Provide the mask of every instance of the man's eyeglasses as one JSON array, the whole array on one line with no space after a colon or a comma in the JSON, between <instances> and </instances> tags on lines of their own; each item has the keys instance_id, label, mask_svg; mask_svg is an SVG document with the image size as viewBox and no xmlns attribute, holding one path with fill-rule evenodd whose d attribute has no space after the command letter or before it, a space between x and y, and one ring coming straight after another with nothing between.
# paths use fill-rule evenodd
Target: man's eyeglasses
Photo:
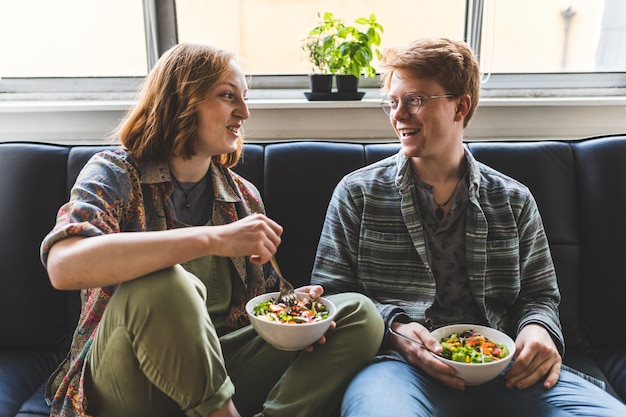
<instances>
[{"instance_id":1,"label":"man's eyeglasses","mask_svg":"<svg viewBox=\"0 0 626 417\"><path fill-rule=\"evenodd\" d=\"M400 99L393 97L385 97L381 102L382 110L390 117L399 107L401 102L406 112L410 114L415 114L419 111L424 100L442 98L451 98L455 96L451 94L431 96L421 96L410 93L404 96Z\"/></svg>"}]
</instances>

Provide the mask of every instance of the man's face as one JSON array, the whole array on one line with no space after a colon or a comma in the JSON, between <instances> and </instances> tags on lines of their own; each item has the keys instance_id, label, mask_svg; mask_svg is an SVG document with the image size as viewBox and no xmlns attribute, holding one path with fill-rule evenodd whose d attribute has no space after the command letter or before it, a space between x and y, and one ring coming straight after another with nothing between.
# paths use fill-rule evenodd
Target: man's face
<instances>
[{"instance_id":1,"label":"man's face","mask_svg":"<svg viewBox=\"0 0 626 417\"><path fill-rule=\"evenodd\" d=\"M444 97L450 94L435 80L428 78L413 78L404 72L396 72L392 75L388 97L393 106L389 116L390 121L402 146L404 153L409 157L424 157L435 156L440 153L448 150L450 146L456 146L462 143L463 121L459 116L458 107L459 98L451 97Z\"/></svg>"}]
</instances>

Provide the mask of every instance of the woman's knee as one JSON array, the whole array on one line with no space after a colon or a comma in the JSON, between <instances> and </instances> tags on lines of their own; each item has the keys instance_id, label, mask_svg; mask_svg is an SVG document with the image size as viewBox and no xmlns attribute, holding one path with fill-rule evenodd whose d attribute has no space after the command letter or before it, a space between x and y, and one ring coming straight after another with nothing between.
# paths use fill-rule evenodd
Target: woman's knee
<instances>
[{"instance_id":1,"label":"woman's knee","mask_svg":"<svg viewBox=\"0 0 626 417\"><path fill-rule=\"evenodd\" d=\"M368 350L368 355L373 356L379 349L384 333L384 323L381 316L373 302L367 297L358 293L345 293L331 296L329 298L337 307L338 311L336 320L337 324L337 328L347 332L353 332L353 340L358 340L359 345L364 349Z\"/></svg>"},{"instance_id":2,"label":"woman's knee","mask_svg":"<svg viewBox=\"0 0 626 417\"><path fill-rule=\"evenodd\" d=\"M206 289L200 280L180 266L176 266L157 271L134 280L121 284L114 294L107 308L107 320L116 325L122 325L129 329L144 327L156 324L162 334L168 334L168 328L172 328L176 332L192 325L194 327L188 331L198 331L198 326L203 326L206 320L210 320L206 308Z\"/></svg>"}]
</instances>

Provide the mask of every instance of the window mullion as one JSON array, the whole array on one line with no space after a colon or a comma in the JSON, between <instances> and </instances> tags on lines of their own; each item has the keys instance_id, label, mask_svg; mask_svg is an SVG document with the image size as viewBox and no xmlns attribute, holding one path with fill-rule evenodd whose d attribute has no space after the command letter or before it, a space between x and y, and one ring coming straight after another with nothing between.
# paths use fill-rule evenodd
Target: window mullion
<instances>
[{"instance_id":1,"label":"window mullion","mask_svg":"<svg viewBox=\"0 0 626 417\"><path fill-rule=\"evenodd\" d=\"M178 43L175 0L143 0L145 30L148 66L149 71L154 66L161 55L167 50Z\"/></svg>"},{"instance_id":2,"label":"window mullion","mask_svg":"<svg viewBox=\"0 0 626 417\"><path fill-rule=\"evenodd\" d=\"M483 16L484 0L466 0L466 17L464 33L465 42L470 46L478 58L480 58L481 44L482 39L481 39L483 20Z\"/></svg>"}]
</instances>

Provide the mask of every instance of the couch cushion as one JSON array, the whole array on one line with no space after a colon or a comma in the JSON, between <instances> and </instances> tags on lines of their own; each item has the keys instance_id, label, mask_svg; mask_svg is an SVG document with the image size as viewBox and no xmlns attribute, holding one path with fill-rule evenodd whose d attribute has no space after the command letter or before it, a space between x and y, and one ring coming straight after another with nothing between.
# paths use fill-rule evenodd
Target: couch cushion
<instances>
[{"instance_id":1,"label":"couch cushion","mask_svg":"<svg viewBox=\"0 0 626 417\"><path fill-rule=\"evenodd\" d=\"M593 355L594 359L599 365L614 390L621 399L626 403L626 348L622 347L617 349L602 349Z\"/></svg>"},{"instance_id":2,"label":"couch cushion","mask_svg":"<svg viewBox=\"0 0 626 417\"><path fill-rule=\"evenodd\" d=\"M265 203L268 215L284 227L283 241L276 255L283 273L296 286L309 284L316 250L327 207L336 184L347 173L364 165L364 145L358 144L319 142L296 142L294 143L280 143L265 145Z\"/></svg>"},{"instance_id":3,"label":"couch cushion","mask_svg":"<svg viewBox=\"0 0 626 417\"><path fill-rule=\"evenodd\" d=\"M580 275L581 301L581 321L584 331L590 342L595 348L604 349L609 343L613 346L626 346L626 334L618 324L624 315L624 296L626 292L626 279L624 279L624 263L626 259L626 192L626 136L616 137L598 138L577 143L574 147L575 162L578 170L578 181L580 193L579 211L582 254Z\"/></svg>"},{"instance_id":4,"label":"couch cushion","mask_svg":"<svg viewBox=\"0 0 626 417\"><path fill-rule=\"evenodd\" d=\"M15 417L27 417L50 416L50 408L47 404L44 397L45 393L46 382L39 387L25 403L21 406L19 411Z\"/></svg>"},{"instance_id":5,"label":"couch cushion","mask_svg":"<svg viewBox=\"0 0 626 417\"><path fill-rule=\"evenodd\" d=\"M0 318L0 349L56 349L66 346L68 329L76 324L58 318L69 318L68 299L72 294L54 290L50 284L45 270L39 259L39 249L41 241L54 225L56 212L66 197L66 166L68 149L64 147L38 144L0 144L0 188L4 193L0 201L0 237L0 251L2 258L0 265Z\"/></svg>"},{"instance_id":6,"label":"couch cushion","mask_svg":"<svg viewBox=\"0 0 626 417\"><path fill-rule=\"evenodd\" d=\"M577 260L580 256L579 225L577 218L577 210L578 190L576 184L576 175L571 144L564 142L522 142L502 143L478 142L470 144L470 149L478 160L516 179L530 188L539 208L550 245L562 299L560 310L561 319L568 348L585 349L579 326L579 276Z\"/></svg>"},{"instance_id":7,"label":"couch cushion","mask_svg":"<svg viewBox=\"0 0 626 417\"><path fill-rule=\"evenodd\" d=\"M0 416L12 416L16 414L26 400L33 395L33 394L48 377L56 367L62 358L62 353L45 350L2 350L0 353Z\"/></svg>"},{"instance_id":8,"label":"couch cushion","mask_svg":"<svg viewBox=\"0 0 626 417\"><path fill-rule=\"evenodd\" d=\"M259 190L263 197L265 192L264 187L264 146L257 144L246 144L244 147L243 153L237 165L232 169L237 173L255 185Z\"/></svg>"}]
</instances>

